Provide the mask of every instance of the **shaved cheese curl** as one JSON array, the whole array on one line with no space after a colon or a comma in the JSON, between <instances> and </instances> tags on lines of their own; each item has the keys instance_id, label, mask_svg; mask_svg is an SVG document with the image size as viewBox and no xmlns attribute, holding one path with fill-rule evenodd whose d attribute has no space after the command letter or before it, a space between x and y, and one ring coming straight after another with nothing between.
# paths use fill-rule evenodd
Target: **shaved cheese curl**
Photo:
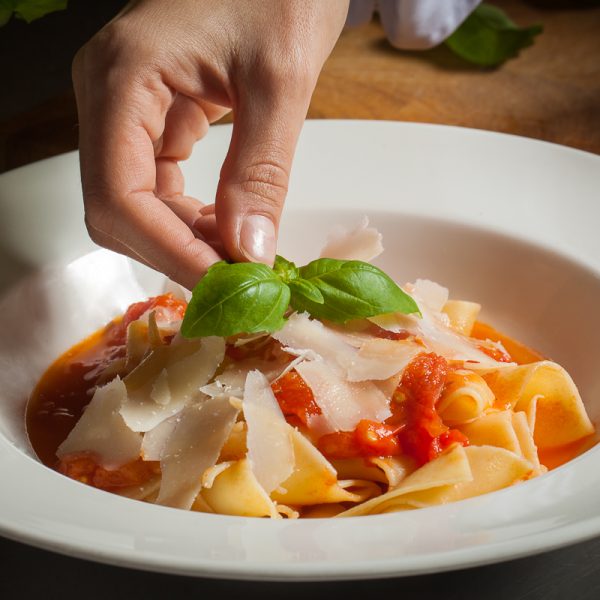
<instances>
[{"instance_id":1,"label":"shaved cheese curl","mask_svg":"<svg viewBox=\"0 0 600 600\"><path fill-rule=\"evenodd\" d=\"M311 351L326 361L329 367L341 375L345 375L347 370L352 364L356 357L357 351L343 340L340 335L317 320L311 319L307 313L296 313L291 315L282 329L273 334L274 339L278 340L282 345L294 349L294 353L306 352Z\"/></svg>"},{"instance_id":2,"label":"shaved cheese curl","mask_svg":"<svg viewBox=\"0 0 600 600\"><path fill-rule=\"evenodd\" d=\"M162 479L157 504L189 510L202 486L202 479L204 472L215 464L236 420L239 411L225 398L212 398L201 404L196 404L186 407L177 418L177 422L161 452L161 463Z\"/></svg>"},{"instance_id":3,"label":"shaved cheese curl","mask_svg":"<svg viewBox=\"0 0 600 600\"><path fill-rule=\"evenodd\" d=\"M405 340L394 341L385 339L375 338L364 342L347 371L349 381L354 382L372 380L386 380L403 371L413 358L424 348L413 341Z\"/></svg>"},{"instance_id":4,"label":"shaved cheese curl","mask_svg":"<svg viewBox=\"0 0 600 600\"><path fill-rule=\"evenodd\" d=\"M320 361L305 362L296 366L297 371L311 389L316 403L323 414L312 416L309 422L310 428L321 435L337 431L352 431L362 419L378 421L383 421L391 415L388 399L376 385L371 382L349 382L332 371L324 362Z\"/></svg>"},{"instance_id":5,"label":"shaved cheese curl","mask_svg":"<svg viewBox=\"0 0 600 600\"><path fill-rule=\"evenodd\" d=\"M334 229L329 235L327 241L320 254L320 258L329 258L341 260L358 260L369 262L378 256L383 252L382 235L374 228L369 226L369 220L365 215L359 224L353 228L345 228L340 226Z\"/></svg>"},{"instance_id":6,"label":"shaved cheese curl","mask_svg":"<svg viewBox=\"0 0 600 600\"><path fill-rule=\"evenodd\" d=\"M286 479L290 476L294 468L294 453L291 437L291 428L286 422L268 381L263 374L258 371L250 371L247 376L244 388L243 411L247 426L247 434L246 441L248 449L248 459L257 480L267 493L271 493L275 489Z\"/></svg>"},{"instance_id":7,"label":"shaved cheese curl","mask_svg":"<svg viewBox=\"0 0 600 600\"><path fill-rule=\"evenodd\" d=\"M199 389L209 381L224 358L225 343L222 337L207 337L201 339L187 340L177 339L169 346L158 347L145 358L124 380L129 395L121 408L121 413L128 426L134 431L145 432L151 430L163 421L178 413L191 401L200 397Z\"/></svg>"},{"instance_id":8,"label":"shaved cheese curl","mask_svg":"<svg viewBox=\"0 0 600 600\"><path fill-rule=\"evenodd\" d=\"M79 420L57 451L57 457L62 458L69 454L80 452L88 452L94 454L100 465L105 468L113 469L139 458L142 440L141 436L128 428L119 412L127 396L126 388L122 380L117 377L108 384L97 389L92 399Z\"/></svg>"}]
</instances>

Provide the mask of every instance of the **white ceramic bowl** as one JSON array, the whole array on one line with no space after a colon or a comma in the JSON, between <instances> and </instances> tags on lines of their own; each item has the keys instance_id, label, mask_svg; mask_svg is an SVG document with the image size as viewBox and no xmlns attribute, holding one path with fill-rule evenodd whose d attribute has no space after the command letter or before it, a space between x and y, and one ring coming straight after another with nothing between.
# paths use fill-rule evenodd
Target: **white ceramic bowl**
<instances>
[{"instance_id":1,"label":"white ceramic bowl","mask_svg":"<svg viewBox=\"0 0 600 600\"><path fill-rule=\"evenodd\" d=\"M0 285L5 295L0 304L0 534L39 546L104 562L168 572L217 577L311 580L382 577L439 571L515 558L600 535L600 449L594 448L565 466L536 479L499 492L445 506L403 513L343 520L274 521L196 514L135 502L89 488L62 477L35 461L22 422L27 394L49 363L63 350L134 300L159 290L161 277L104 251L85 256L92 248L82 224L77 156L72 153L16 170L0 177ZM332 223L352 223L365 213L384 234L385 252L378 263L399 281L428 277L449 287L453 296L482 302L484 318L564 364L577 382L592 419L600 423L600 235L600 157L542 142L486 132L428 125L378 122L308 121L300 142L281 236L280 253L301 262L314 256ZM213 200L219 169L231 131L229 127L214 127L185 166L188 192L206 201Z\"/></svg>"}]
</instances>

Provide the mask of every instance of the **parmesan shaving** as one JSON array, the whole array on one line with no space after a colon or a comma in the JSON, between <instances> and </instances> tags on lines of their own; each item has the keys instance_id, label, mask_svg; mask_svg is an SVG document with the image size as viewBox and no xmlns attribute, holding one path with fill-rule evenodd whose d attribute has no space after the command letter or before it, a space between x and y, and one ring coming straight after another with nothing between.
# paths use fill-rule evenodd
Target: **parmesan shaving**
<instances>
[{"instance_id":1,"label":"parmesan shaving","mask_svg":"<svg viewBox=\"0 0 600 600\"><path fill-rule=\"evenodd\" d=\"M189 341L177 338L170 346L158 347L135 369L124 379L128 394L128 398L121 409L121 413L127 424L134 431L145 432L152 429L162 422L180 411L192 400L200 397L199 389L208 382L223 359L225 348L224 339L217 337L208 337Z\"/></svg>"},{"instance_id":2,"label":"parmesan shaving","mask_svg":"<svg viewBox=\"0 0 600 600\"><path fill-rule=\"evenodd\" d=\"M333 371L322 360L299 363L295 368L311 389L316 403L322 411L321 415L312 416L309 422L310 428L321 434L340 430L352 431L361 419L367 419L383 421L391 415L388 400L378 387L370 382L348 382Z\"/></svg>"},{"instance_id":3,"label":"parmesan shaving","mask_svg":"<svg viewBox=\"0 0 600 600\"><path fill-rule=\"evenodd\" d=\"M202 486L202 477L206 470L215 464L222 448L229 435L238 415L238 410L234 408L228 400L223 398L213 398L201 404L194 404L187 407L177 416L175 426L169 436L161 453L161 465L162 479L157 504L185 509L190 509Z\"/></svg>"},{"instance_id":4,"label":"parmesan shaving","mask_svg":"<svg viewBox=\"0 0 600 600\"><path fill-rule=\"evenodd\" d=\"M153 384L150 396L156 403L162 406L168 405L171 401L171 395L168 380L168 374L165 368L163 369Z\"/></svg>"},{"instance_id":5,"label":"parmesan shaving","mask_svg":"<svg viewBox=\"0 0 600 600\"><path fill-rule=\"evenodd\" d=\"M369 226L369 220L365 215L359 224L353 228L345 228L340 226L332 230L328 237L327 241L320 254L320 257L330 258L344 260L359 260L369 262L378 256L383 252L382 235L374 228Z\"/></svg>"},{"instance_id":6,"label":"parmesan shaving","mask_svg":"<svg viewBox=\"0 0 600 600\"><path fill-rule=\"evenodd\" d=\"M94 454L102 467L109 469L114 469L139 458L142 440L141 436L127 427L119 412L127 396L127 392L123 381L118 377L104 386L97 389L91 401L81 417L57 451L57 457L62 458L69 454L80 452L88 452Z\"/></svg>"},{"instance_id":7,"label":"parmesan shaving","mask_svg":"<svg viewBox=\"0 0 600 600\"><path fill-rule=\"evenodd\" d=\"M423 279L417 279L414 284L411 285L413 298L418 299L421 309L423 303L431 310L440 313L447 302L449 295L448 289L431 280Z\"/></svg>"},{"instance_id":8,"label":"parmesan shaving","mask_svg":"<svg viewBox=\"0 0 600 600\"><path fill-rule=\"evenodd\" d=\"M364 342L348 369L348 380L352 382L371 380L386 380L403 371L408 364L416 355L422 351L422 346L413 341L405 340L395 341L384 339L375 338Z\"/></svg>"},{"instance_id":9,"label":"parmesan shaving","mask_svg":"<svg viewBox=\"0 0 600 600\"><path fill-rule=\"evenodd\" d=\"M334 331L326 327L319 321L310 318L307 313L296 313L291 315L282 329L272 335L277 340L285 347L293 349L293 353L297 355L311 351L311 356L316 359L315 354L325 360L330 367L340 375L344 375L356 357L356 350L350 346Z\"/></svg>"},{"instance_id":10,"label":"parmesan shaving","mask_svg":"<svg viewBox=\"0 0 600 600\"><path fill-rule=\"evenodd\" d=\"M141 449L141 455L144 461L160 461L162 457L163 451L170 436L178 422L180 416L176 415L162 422L151 430L145 433L143 439Z\"/></svg>"},{"instance_id":11,"label":"parmesan shaving","mask_svg":"<svg viewBox=\"0 0 600 600\"><path fill-rule=\"evenodd\" d=\"M248 373L244 388L243 411L247 426L247 437L248 459L257 480L266 492L270 493L289 477L294 468L294 453L290 434L291 428L287 423L276 400L269 383L263 374L256 370Z\"/></svg>"}]
</instances>

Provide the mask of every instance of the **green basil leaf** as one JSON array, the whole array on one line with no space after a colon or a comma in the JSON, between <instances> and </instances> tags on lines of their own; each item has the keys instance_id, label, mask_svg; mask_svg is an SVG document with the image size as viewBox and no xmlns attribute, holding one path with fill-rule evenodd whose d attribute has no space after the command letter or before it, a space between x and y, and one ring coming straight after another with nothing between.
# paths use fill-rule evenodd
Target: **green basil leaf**
<instances>
[{"instance_id":1,"label":"green basil leaf","mask_svg":"<svg viewBox=\"0 0 600 600\"><path fill-rule=\"evenodd\" d=\"M295 310L308 312L316 318L342 323L352 319L363 318L394 312L411 313L419 313L418 307L413 299L399 288L393 280L377 267L361 261L347 261L326 258L316 260L299 269L300 277L316 286L324 298L324 304L316 303L305 296L293 295L291 303Z\"/></svg>"},{"instance_id":2,"label":"green basil leaf","mask_svg":"<svg viewBox=\"0 0 600 600\"><path fill-rule=\"evenodd\" d=\"M278 255L277 255L275 259L273 270L284 282L288 283L293 280L297 278L299 273L298 269L294 263Z\"/></svg>"},{"instance_id":3,"label":"green basil leaf","mask_svg":"<svg viewBox=\"0 0 600 600\"><path fill-rule=\"evenodd\" d=\"M318 287L312 282L300 278L290 281L288 284L290 288L292 296L291 304L294 304L294 297L300 296L309 301L319 304L323 304L325 300Z\"/></svg>"},{"instance_id":4,"label":"green basil leaf","mask_svg":"<svg viewBox=\"0 0 600 600\"><path fill-rule=\"evenodd\" d=\"M257 263L240 263L230 264L221 262L212 266L204 277L195 287L182 324L181 331L182 335L189 338L215 335L225 337L241 333L274 332L284 325L284 315L289 305L290 297L290 289L270 267Z\"/></svg>"},{"instance_id":5,"label":"green basil leaf","mask_svg":"<svg viewBox=\"0 0 600 600\"><path fill-rule=\"evenodd\" d=\"M475 9L452 35L444 43L457 55L468 61L484 67L494 67L517 55L520 50L533 44L535 36L542 32L543 28L539 25L523 28L516 26L500 8L487 4L481 4Z\"/></svg>"},{"instance_id":6,"label":"green basil leaf","mask_svg":"<svg viewBox=\"0 0 600 600\"><path fill-rule=\"evenodd\" d=\"M67 9L68 0L0 0L0 26L5 24L9 20L13 13L17 17L24 20L29 23L48 14L57 11Z\"/></svg>"}]
</instances>

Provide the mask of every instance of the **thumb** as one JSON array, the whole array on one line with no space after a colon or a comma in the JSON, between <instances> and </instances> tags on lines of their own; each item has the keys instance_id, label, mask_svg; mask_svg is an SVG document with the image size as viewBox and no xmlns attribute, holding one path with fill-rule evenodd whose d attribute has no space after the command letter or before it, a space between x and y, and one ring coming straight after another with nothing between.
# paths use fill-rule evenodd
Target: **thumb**
<instances>
[{"instance_id":1,"label":"thumb","mask_svg":"<svg viewBox=\"0 0 600 600\"><path fill-rule=\"evenodd\" d=\"M288 188L289 177L297 140L303 124L310 99L310 93L298 95L296 90L296 98L265 96L255 93L240 100L234 110L235 116L233 132L228 154L223 165L217 193L215 211L218 229L223 246L232 260L259 262L272 265L275 258L279 223Z\"/></svg>"}]
</instances>

